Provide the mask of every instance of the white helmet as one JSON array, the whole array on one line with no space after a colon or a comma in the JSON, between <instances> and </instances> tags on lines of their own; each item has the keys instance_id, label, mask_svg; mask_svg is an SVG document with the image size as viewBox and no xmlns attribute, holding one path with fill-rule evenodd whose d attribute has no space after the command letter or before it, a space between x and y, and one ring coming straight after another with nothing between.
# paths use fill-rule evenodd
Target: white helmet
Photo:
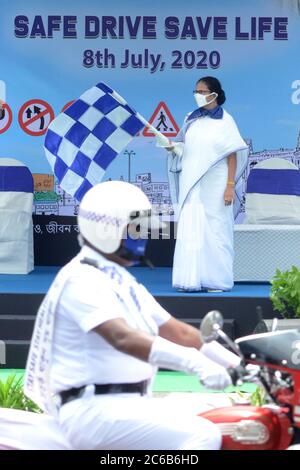
<instances>
[{"instance_id":1,"label":"white helmet","mask_svg":"<svg viewBox=\"0 0 300 470\"><path fill-rule=\"evenodd\" d=\"M143 230L140 236L147 238L149 228L157 229L160 227L158 217L151 215L151 205L146 195L138 187L126 182L118 181L108 181L94 186L85 194L79 206L78 223L81 236L86 240L94 247L104 253L109 254L114 253L120 248L121 240L127 237L126 228L129 224L133 224L139 229L136 231Z\"/></svg>"}]
</instances>

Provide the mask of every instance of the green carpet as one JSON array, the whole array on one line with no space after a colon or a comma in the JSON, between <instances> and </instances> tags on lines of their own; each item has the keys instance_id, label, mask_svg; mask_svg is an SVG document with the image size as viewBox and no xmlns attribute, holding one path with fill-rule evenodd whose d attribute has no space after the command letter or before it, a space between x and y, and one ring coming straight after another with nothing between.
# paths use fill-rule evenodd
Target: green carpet
<instances>
[{"instance_id":1,"label":"green carpet","mask_svg":"<svg viewBox=\"0 0 300 470\"><path fill-rule=\"evenodd\" d=\"M209 390L201 385L196 377L184 374L185 373L177 372L162 371L157 374L156 379L154 383L153 392L189 392L206 393L210 392L219 393L219 391ZM231 386L226 388L226 392L231 393L238 390L242 392L250 393L254 392L256 388L256 384L243 384L242 386L238 387Z\"/></svg>"},{"instance_id":2,"label":"green carpet","mask_svg":"<svg viewBox=\"0 0 300 470\"><path fill-rule=\"evenodd\" d=\"M22 369L0 369L0 381L5 382L7 379L9 375L23 376L24 374L24 370Z\"/></svg>"},{"instance_id":3,"label":"green carpet","mask_svg":"<svg viewBox=\"0 0 300 470\"><path fill-rule=\"evenodd\" d=\"M201 385L196 377L179 372L162 371L158 373L154 383L153 392L188 392L207 393L209 392L220 393L215 391L206 389ZM227 387L226 392L231 393L238 390L242 392L251 393L255 391L257 385L251 384L244 384L240 387L232 387L234 386ZM23 369L0 369L0 381L4 382L10 374L15 374L18 376L25 374Z\"/></svg>"}]
</instances>

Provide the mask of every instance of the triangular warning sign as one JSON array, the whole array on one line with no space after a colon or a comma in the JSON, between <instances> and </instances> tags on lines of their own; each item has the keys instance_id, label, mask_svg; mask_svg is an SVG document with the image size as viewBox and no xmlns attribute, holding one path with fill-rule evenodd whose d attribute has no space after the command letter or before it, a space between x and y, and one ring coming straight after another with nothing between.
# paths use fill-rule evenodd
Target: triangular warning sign
<instances>
[{"instance_id":1,"label":"triangular warning sign","mask_svg":"<svg viewBox=\"0 0 300 470\"><path fill-rule=\"evenodd\" d=\"M179 128L176 123L166 104L162 100L156 108L149 121L149 125L150 124L167 137L171 137L176 136L179 131ZM143 135L147 137L154 137L154 133L146 126L143 131Z\"/></svg>"}]
</instances>

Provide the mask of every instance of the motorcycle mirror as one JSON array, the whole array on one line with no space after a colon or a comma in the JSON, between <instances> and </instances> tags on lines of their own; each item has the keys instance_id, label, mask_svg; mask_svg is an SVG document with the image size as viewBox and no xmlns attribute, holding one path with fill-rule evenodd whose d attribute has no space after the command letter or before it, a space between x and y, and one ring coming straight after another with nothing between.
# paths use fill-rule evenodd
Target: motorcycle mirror
<instances>
[{"instance_id":1,"label":"motorcycle mirror","mask_svg":"<svg viewBox=\"0 0 300 470\"><path fill-rule=\"evenodd\" d=\"M223 319L222 315L219 311L215 310L208 312L203 319L201 323L200 329L201 335L203 342L207 343L215 340L218 339L219 335L218 330L221 330L223 326Z\"/></svg>"},{"instance_id":2,"label":"motorcycle mirror","mask_svg":"<svg viewBox=\"0 0 300 470\"><path fill-rule=\"evenodd\" d=\"M232 350L243 359L243 356L237 344L229 338L227 334L223 332L222 328L224 323L222 314L218 311L214 310L207 313L203 319L201 323L200 330L202 342L206 343L211 342L220 338L229 345Z\"/></svg>"}]
</instances>

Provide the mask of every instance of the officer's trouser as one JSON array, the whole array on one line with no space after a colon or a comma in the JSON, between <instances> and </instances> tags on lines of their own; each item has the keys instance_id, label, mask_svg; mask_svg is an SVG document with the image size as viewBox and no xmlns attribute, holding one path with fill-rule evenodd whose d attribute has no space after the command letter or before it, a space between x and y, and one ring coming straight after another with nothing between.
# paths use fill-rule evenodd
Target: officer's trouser
<instances>
[{"instance_id":1,"label":"officer's trouser","mask_svg":"<svg viewBox=\"0 0 300 470\"><path fill-rule=\"evenodd\" d=\"M182 400L178 401L178 406L174 405L174 400L169 401L163 398L155 398L143 397L138 394L122 394L94 395L93 391L88 387L83 397L72 401L61 407L59 414L60 426L73 448L77 449L134 450L182 450L219 449L221 445L221 436L217 426L205 419L199 417L190 412L185 411Z\"/></svg>"}]
</instances>

